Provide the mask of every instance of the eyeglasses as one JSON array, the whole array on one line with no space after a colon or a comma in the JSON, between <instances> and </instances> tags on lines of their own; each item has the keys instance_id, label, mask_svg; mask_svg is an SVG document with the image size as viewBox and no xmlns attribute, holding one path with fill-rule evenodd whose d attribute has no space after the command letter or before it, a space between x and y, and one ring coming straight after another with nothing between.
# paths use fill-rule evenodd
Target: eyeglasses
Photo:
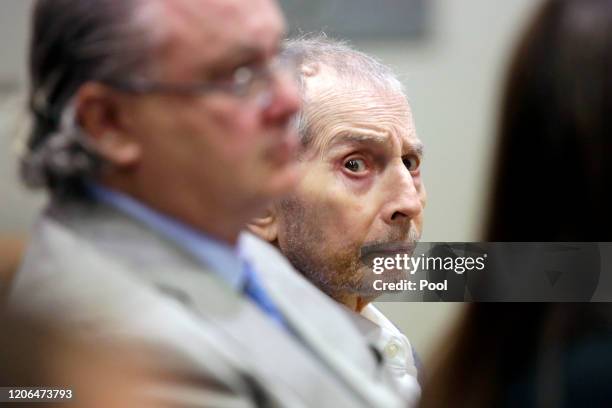
<instances>
[{"instance_id":1,"label":"eyeglasses","mask_svg":"<svg viewBox=\"0 0 612 408\"><path fill-rule=\"evenodd\" d=\"M104 80L102 83L125 92L140 94L161 93L190 96L197 96L210 93L221 92L243 99L255 100L261 103L266 103L271 98L274 81L280 76L284 76L296 82L298 81L298 60L292 55L278 55L265 64L258 66L242 66L235 69L228 79L220 81L215 80L203 82L179 84L156 82L143 79L125 81L119 80Z\"/></svg>"}]
</instances>

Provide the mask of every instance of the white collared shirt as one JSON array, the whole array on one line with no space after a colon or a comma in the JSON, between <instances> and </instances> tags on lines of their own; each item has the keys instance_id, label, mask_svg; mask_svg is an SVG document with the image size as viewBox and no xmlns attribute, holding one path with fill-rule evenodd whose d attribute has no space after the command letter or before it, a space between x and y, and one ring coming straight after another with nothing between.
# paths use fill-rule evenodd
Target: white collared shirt
<instances>
[{"instance_id":1,"label":"white collared shirt","mask_svg":"<svg viewBox=\"0 0 612 408\"><path fill-rule=\"evenodd\" d=\"M381 329L368 333L368 341L378 349L383 356L384 362L392 376L404 398L410 402L410 406L415 406L419 399L421 393L421 389L417 379L417 371L410 342L404 334L371 303L361 310L361 315L379 327Z\"/></svg>"}]
</instances>

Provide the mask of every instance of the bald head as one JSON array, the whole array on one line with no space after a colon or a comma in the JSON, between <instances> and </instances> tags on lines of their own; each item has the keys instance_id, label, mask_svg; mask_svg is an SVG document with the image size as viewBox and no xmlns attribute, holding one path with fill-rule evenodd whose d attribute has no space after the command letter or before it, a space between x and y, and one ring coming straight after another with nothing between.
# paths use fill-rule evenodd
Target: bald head
<instances>
[{"instance_id":1,"label":"bald head","mask_svg":"<svg viewBox=\"0 0 612 408\"><path fill-rule=\"evenodd\" d=\"M303 102L303 109L298 116L297 123L302 143L307 146L312 142L313 136L317 134L313 129L320 125L319 120L327 113L339 114L342 109L342 99L360 96L352 94L356 89L368 94L396 100L408 108L403 86L391 69L374 58L351 47L344 42L330 39L322 36L289 40L285 44L284 53L295 57L301 63L300 78ZM333 108L329 103L341 103L337 108Z\"/></svg>"}]
</instances>

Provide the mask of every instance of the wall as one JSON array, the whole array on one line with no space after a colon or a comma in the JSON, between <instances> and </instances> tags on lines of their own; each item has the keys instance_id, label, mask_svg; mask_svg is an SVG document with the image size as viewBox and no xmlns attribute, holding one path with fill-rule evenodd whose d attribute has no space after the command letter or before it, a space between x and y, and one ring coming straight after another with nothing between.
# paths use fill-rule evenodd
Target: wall
<instances>
[{"instance_id":1,"label":"wall","mask_svg":"<svg viewBox=\"0 0 612 408\"><path fill-rule=\"evenodd\" d=\"M18 132L23 128L22 111L26 72L25 67L28 24L28 12L32 5L32 0L1 0L0 5L0 234L4 232L19 232L27 228L43 200L42 194L32 194L21 187L17 181L16 161L18 146Z\"/></svg>"}]
</instances>

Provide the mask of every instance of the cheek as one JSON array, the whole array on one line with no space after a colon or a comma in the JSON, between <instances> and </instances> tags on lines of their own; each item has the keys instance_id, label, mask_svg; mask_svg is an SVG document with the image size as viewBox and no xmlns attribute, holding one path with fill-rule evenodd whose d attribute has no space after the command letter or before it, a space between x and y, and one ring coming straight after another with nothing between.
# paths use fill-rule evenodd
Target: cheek
<instances>
[{"instance_id":1,"label":"cheek","mask_svg":"<svg viewBox=\"0 0 612 408\"><path fill-rule=\"evenodd\" d=\"M130 127L130 131L143 135L148 140L155 137L164 138L164 140L169 139L168 135L176 134L177 126L177 116L182 112L173 104L168 104L162 100L156 99L152 100L143 99L136 100L131 104L128 116Z\"/></svg>"},{"instance_id":2,"label":"cheek","mask_svg":"<svg viewBox=\"0 0 612 408\"><path fill-rule=\"evenodd\" d=\"M225 133L227 138L236 139L239 141L243 137L252 133L259 128L261 115L258 109L245 103L240 103L236 101L231 101L223 100L221 101L212 101L206 105L206 109L208 121L219 130Z\"/></svg>"},{"instance_id":3,"label":"cheek","mask_svg":"<svg viewBox=\"0 0 612 408\"><path fill-rule=\"evenodd\" d=\"M301 191L302 197L308 197L313 221L319 224L321 229L325 231L325 240L337 240L347 243L359 241L366 236L372 217L363 196L357 194L345 186L343 182L331 175L325 176L312 172L302 184Z\"/></svg>"},{"instance_id":4,"label":"cheek","mask_svg":"<svg viewBox=\"0 0 612 408\"><path fill-rule=\"evenodd\" d=\"M239 107L236 102L213 102L195 105L191 109L184 111L181 117L182 128L184 132L202 140L208 150L216 156L216 160L232 163L235 168L239 162L249 167L248 163L261 155L263 139L259 130L259 116L256 109Z\"/></svg>"},{"instance_id":5,"label":"cheek","mask_svg":"<svg viewBox=\"0 0 612 408\"><path fill-rule=\"evenodd\" d=\"M147 101L135 105L130 113L131 121L131 127L130 131L142 141L141 145L144 152L143 159L157 162L162 159L175 165L180 161L184 161L193 151L200 150L194 146L198 141L188 120L184 120L185 114L184 110L180 109L178 104L157 100Z\"/></svg>"},{"instance_id":6,"label":"cheek","mask_svg":"<svg viewBox=\"0 0 612 408\"><path fill-rule=\"evenodd\" d=\"M258 128L259 124L259 115L256 109L241 108L234 106L225 106L222 108L216 109L212 109L210 117L212 122L218 127L226 130L228 134L228 137L238 138L244 134L249 133Z\"/></svg>"},{"instance_id":7,"label":"cheek","mask_svg":"<svg viewBox=\"0 0 612 408\"><path fill-rule=\"evenodd\" d=\"M227 111L219 112L215 112L211 119L215 129L215 133L221 135L220 147L226 155L230 157L234 160L243 160L256 159L262 157L266 144L266 139L263 134L260 123L260 117L254 109L246 110L228 109Z\"/></svg>"}]
</instances>

